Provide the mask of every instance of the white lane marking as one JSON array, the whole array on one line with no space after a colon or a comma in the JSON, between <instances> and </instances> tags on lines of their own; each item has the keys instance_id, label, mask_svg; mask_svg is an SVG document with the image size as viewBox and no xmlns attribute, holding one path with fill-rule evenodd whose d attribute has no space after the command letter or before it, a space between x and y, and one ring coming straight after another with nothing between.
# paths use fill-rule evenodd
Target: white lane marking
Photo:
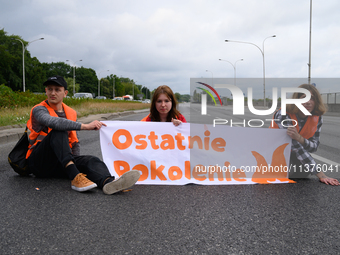
<instances>
[{"instance_id":1,"label":"white lane marking","mask_svg":"<svg viewBox=\"0 0 340 255\"><path fill-rule=\"evenodd\" d=\"M333 165L340 165L340 163L335 162L322 157L315 154L311 153L311 156L316 159L328 164Z\"/></svg>"}]
</instances>

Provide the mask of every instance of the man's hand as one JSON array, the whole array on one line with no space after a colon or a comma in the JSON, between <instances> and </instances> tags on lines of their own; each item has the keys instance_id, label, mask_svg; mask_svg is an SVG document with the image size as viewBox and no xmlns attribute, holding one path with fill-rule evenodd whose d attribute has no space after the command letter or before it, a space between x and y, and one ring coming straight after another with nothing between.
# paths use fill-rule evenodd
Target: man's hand
<instances>
[{"instance_id":1,"label":"man's hand","mask_svg":"<svg viewBox=\"0 0 340 255\"><path fill-rule=\"evenodd\" d=\"M81 126L81 130L98 130L103 126L107 126L107 125L97 120L94 121L88 124L82 124Z\"/></svg>"}]
</instances>

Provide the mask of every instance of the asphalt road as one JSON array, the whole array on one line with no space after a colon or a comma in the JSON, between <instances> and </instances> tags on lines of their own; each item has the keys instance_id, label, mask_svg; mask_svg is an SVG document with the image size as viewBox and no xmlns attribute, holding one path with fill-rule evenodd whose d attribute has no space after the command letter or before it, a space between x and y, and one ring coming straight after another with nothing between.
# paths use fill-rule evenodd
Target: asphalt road
<instances>
[{"instance_id":1,"label":"asphalt road","mask_svg":"<svg viewBox=\"0 0 340 255\"><path fill-rule=\"evenodd\" d=\"M7 155L14 143L0 145L0 199L1 203L0 216L0 254L340 254L340 219L339 212L340 204L339 187L328 186L321 183L315 178L297 180L297 184L204 186L196 185L174 186L135 185L132 191L109 196L105 195L99 189L81 194L70 189L70 180L58 179L40 179L32 177L18 177L7 163ZM95 131L80 131L81 154L91 154L101 157L99 142L99 133ZM331 136L327 148L320 148L322 158L326 158L338 162L339 144ZM179 107L188 120L199 123L204 121L201 116L184 104ZM323 132L339 137L338 124L339 118L331 120L333 126L324 125ZM113 119L117 121L139 120L147 114L141 113ZM218 110L214 108L214 114L227 109ZM224 115L210 115L211 118Z\"/></svg>"}]
</instances>

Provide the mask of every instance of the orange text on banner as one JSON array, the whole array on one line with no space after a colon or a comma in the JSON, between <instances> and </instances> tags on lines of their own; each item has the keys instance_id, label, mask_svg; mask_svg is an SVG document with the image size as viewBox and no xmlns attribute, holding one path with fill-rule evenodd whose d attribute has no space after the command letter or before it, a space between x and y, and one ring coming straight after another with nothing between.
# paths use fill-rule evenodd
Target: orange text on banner
<instances>
[{"instance_id":1,"label":"orange text on banner","mask_svg":"<svg viewBox=\"0 0 340 255\"><path fill-rule=\"evenodd\" d=\"M218 181L232 181L232 177L236 181L241 182L245 181L246 176L244 172L240 169L236 169L236 171L224 171L226 172L218 171L200 171L202 165L197 165L191 169L190 165L190 161L185 161L184 166L184 172L180 167L176 166L170 167L167 171L167 175L170 181L174 181L179 180L183 177L183 173L186 178L190 180L191 177L198 181L203 181L207 180L212 181L216 181L216 176ZM142 164L138 164L133 167L132 170L137 170L141 171L140 182L145 181L149 176L151 180L155 180L157 178L162 181L167 181L166 175L164 174L165 166L161 165L158 167L155 160L151 160L149 168ZM114 168L117 174L120 176L131 169L129 163L121 160L113 161ZM225 166L227 167L231 164L229 162L225 162Z\"/></svg>"}]
</instances>

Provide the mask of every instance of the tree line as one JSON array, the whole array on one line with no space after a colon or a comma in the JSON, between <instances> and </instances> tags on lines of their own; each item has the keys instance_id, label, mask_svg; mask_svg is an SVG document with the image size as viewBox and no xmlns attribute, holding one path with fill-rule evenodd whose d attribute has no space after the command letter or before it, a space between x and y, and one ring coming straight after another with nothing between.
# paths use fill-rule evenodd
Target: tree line
<instances>
[{"instance_id":1,"label":"tree line","mask_svg":"<svg viewBox=\"0 0 340 255\"><path fill-rule=\"evenodd\" d=\"M23 91L23 75L22 60L23 54L22 45L18 39L23 42L25 47L29 44L19 36L15 35L7 35L7 32L2 29L0 31L0 85L3 84L15 91ZM44 93L44 88L43 83L49 77L56 75L60 75L64 77L68 84L69 95L73 96L73 66L63 62L49 63L42 63L35 57L31 57L30 52L26 49L24 54L25 68L25 90L32 92ZM152 93L147 87L135 83L133 79L121 77L111 74L100 80L100 95L108 98L119 97L129 94L134 95L134 99L141 99L136 96L143 94L143 98L149 98ZM98 96L98 78L94 69L81 66L76 68L75 72L76 76L75 92L88 92Z\"/></svg>"}]
</instances>

